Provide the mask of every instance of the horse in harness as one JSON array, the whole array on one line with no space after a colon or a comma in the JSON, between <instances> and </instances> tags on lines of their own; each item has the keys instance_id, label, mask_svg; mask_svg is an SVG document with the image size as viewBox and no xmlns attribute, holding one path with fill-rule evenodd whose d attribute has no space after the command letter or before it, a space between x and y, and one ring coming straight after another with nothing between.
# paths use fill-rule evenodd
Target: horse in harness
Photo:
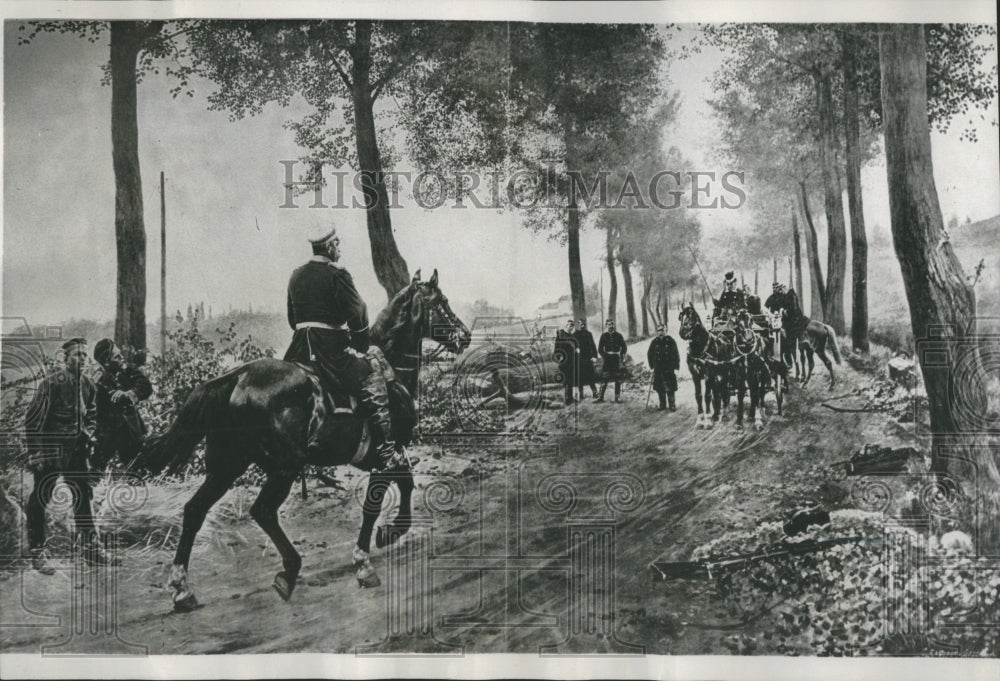
<instances>
[{"instance_id":1,"label":"horse in harness","mask_svg":"<svg viewBox=\"0 0 1000 681\"><path fill-rule=\"evenodd\" d=\"M727 401L731 374L736 353L732 340L726 330L706 329L692 302L684 306L679 315L680 329L679 336L688 342L687 363L694 385L698 412L696 428L711 428L719 419L725 397ZM701 388L704 381L704 396Z\"/></svg>"},{"instance_id":2,"label":"horse in harness","mask_svg":"<svg viewBox=\"0 0 1000 681\"><path fill-rule=\"evenodd\" d=\"M274 543L281 556L283 569L275 577L273 587L284 600L291 598L301 566L302 559L278 523L278 509L290 493L291 486L306 465L333 466L348 464L369 472L374 464L374 448L363 417L327 408L330 403L314 371L297 363L268 358L251 361L194 389L166 433L150 441L133 465L154 474L164 470L177 473L187 464L200 440L205 439L205 480L185 506L182 529L170 576L175 611L191 611L198 603L187 581L190 556L196 535L210 509L253 462L265 473L265 481L249 513ZM424 338L437 340L457 355L468 346L472 334L451 310L437 283L437 271L428 282L421 282L418 275L389 302L372 327L372 341L394 369L401 372L407 398L416 385L420 345ZM370 474L363 507L362 524L352 558L361 586L377 586L380 582L369 557L371 537L388 486L394 481L400 490L399 511L388 527L380 527L375 540L378 548L396 540L410 528L413 477L409 468ZM309 437L321 426L329 436L322 451L306 450ZM408 433L397 433L404 443L409 441Z\"/></svg>"},{"instance_id":3,"label":"horse in harness","mask_svg":"<svg viewBox=\"0 0 1000 681\"><path fill-rule=\"evenodd\" d=\"M791 346L798 343L804 375L801 386L805 387L811 379L814 367L813 353L817 354L829 372L830 382L828 388L832 390L836 382L833 364L826 354L826 349L828 345L837 365L841 364L842 360L835 332L833 328L827 324L811 319L804 314L799 304L797 296L792 296L789 306L781 311L784 316L784 323Z\"/></svg>"},{"instance_id":4,"label":"horse in harness","mask_svg":"<svg viewBox=\"0 0 1000 681\"><path fill-rule=\"evenodd\" d=\"M787 339L782 329L779 316L753 315L744 310L736 315L735 347L740 359L735 364L734 375L738 392L737 411L737 428L742 429L744 396L749 392L750 400L748 416L753 419L755 430L763 430L761 414L766 393L770 388L774 391L778 415L782 414L784 386L787 382L787 366L784 361Z\"/></svg>"}]
</instances>

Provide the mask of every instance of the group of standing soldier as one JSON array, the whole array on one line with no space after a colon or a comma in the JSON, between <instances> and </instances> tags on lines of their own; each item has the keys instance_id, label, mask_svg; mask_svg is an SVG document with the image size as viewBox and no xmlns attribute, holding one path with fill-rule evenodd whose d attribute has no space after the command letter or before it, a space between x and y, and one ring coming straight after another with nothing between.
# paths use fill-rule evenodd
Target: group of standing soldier
<instances>
[{"instance_id":1,"label":"group of standing soldier","mask_svg":"<svg viewBox=\"0 0 1000 681\"><path fill-rule=\"evenodd\" d=\"M110 338L101 340L94 346L94 358L100 367L90 376L85 371L89 345L84 338L72 338L61 345L63 365L42 380L27 411L24 425L29 469L33 474L33 486L25 510L29 549L33 567L44 574L55 573L45 551L45 513L60 476L72 495L75 543L86 561L96 564L117 563L117 559L106 555L101 544L93 514L93 485L99 473L112 460L131 461L139 451L145 434L145 426L137 408L138 403L151 395L152 386L140 367L126 361L121 351Z\"/></svg>"},{"instance_id":2,"label":"group of standing soldier","mask_svg":"<svg viewBox=\"0 0 1000 681\"><path fill-rule=\"evenodd\" d=\"M580 402L584 397L584 386L590 386L595 402L604 402L608 383L614 383L614 402L620 402L627 344L622 334L616 330L614 321L610 319L606 322L605 329L597 344L587 327L585 319L568 319L564 328L556 332L554 353L562 378L566 405L574 404L573 389L578 388ZM651 343L647 355L648 364L653 371L653 387L658 393L662 410L676 410L674 396L677 389L676 372L679 368L679 356L675 341L666 334L665 327L658 324L657 335ZM597 357L602 359L601 388L597 389Z\"/></svg>"}]
</instances>

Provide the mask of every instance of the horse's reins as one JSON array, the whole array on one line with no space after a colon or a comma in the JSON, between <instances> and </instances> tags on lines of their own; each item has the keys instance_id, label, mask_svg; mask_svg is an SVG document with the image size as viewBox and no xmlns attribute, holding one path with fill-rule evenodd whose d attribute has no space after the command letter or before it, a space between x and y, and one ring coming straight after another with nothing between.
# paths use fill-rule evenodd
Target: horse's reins
<instances>
[{"instance_id":1,"label":"horse's reins","mask_svg":"<svg viewBox=\"0 0 1000 681\"><path fill-rule=\"evenodd\" d=\"M457 340L459 335L457 319L444 308L443 303L440 299L433 306L429 307L426 316L428 320L432 312L436 312L449 323L452 328L451 340ZM399 353L400 357L416 360L415 366L394 368L395 372L415 372L419 370L419 360L421 356L420 352L414 353Z\"/></svg>"}]
</instances>

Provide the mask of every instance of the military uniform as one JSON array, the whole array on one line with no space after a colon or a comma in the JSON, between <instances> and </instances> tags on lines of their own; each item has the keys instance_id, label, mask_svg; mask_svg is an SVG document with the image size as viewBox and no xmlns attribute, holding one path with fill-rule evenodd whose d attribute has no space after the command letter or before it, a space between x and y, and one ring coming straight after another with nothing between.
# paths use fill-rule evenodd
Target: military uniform
<instances>
[{"instance_id":1,"label":"military uniform","mask_svg":"<svg viewBox=\"0 0 1000 681\"><path fill-rule=\"evenodd\" d=\"M670 411L676 411L675 394L677 388L676 371L679 370L680 363L678 350L674 339L668 335L661 336L657 335L652 341L647 352L647 361L653 372L653 387L659 397L660 410L666 409L668 399Z\"/></svg>"},{"instance_id":2,"label":"military uniform","mask_svg":"<svg viewBox=\"0 0 1000 681\"><path fill-rule=\"evenodd\" d=\"M146 433L146 427L137 408L137 403L146 399L153 393L150 381L139 368L127 363L118 367L101 367L94 376L97 392L96 400L97 416L97 442L93 463L96 469L103 470L114 457L126 464L132 461L139 452ZM126 393L130 398L123 402L113 403L112 396L119 391Z\"/></svg>"},{"instance_id":3,"label":"military uniform","mask_svg":"<svg viewBox=\"0 0 1000 681\"><path fill-rule=\"evenodd\" d=\"M579 351L579 363L577 381L580 399L583 400L583 386L590 386L593 396L597 396L595 361L598 356L597 347L593 336L587 328L578 328L574 333Z\"/></svg>"},{"instance_id":4,"label":"military uniform","mask_svg":"<svg viewBox=\"0 0 1000 681\"><path fill-rule=\"evenodd\" d=\"M761 302L759 297L755 295L746 295L745 300L746 310L752 315L761 315L762 313Z\"/></svg>"},{"instance_id":5,"label":"military uniform","mask_svg":"<svg viewBox=\"0 0 1000 681\"><path fill-rule=\"evenodd\" d=\"M359 295L348 271L325 256L315 254L308 262L294 271L289 281L287 297L287 317L294 334L290 345L283 358L287 361L308 363L314 366L328 393L360 396L363 417L370 417L374 426L376 441L384 449L392 447L392 429L388 398L388 389L383 371L378 369L377 358L368 359L362 353L368 352L370 340L366 305ZM322 446L319 430L308 447Z\"/></svg>"},{"instance_id":6,"label":"military uniform","mask_svg":"<svg viewBox=\"0 0 1000 681\"><path fill-rule=\"evenodd\" d=\"M605 331L601 336L598 347L599 353L603 361L603 383L598 396L598 401L603 401L607 386L609 381L613 380L615 387L615 401L618 402L620 397L622 365L627 348L624 338L621 333L614 331Z\"/></svg>"},{"instance_id":7,"label":"military uniform","mask_svg":"<svg viewBox=\"0 0 1000 681\"><path fill-rule=\"evenodd\" d=\"M60 475L72 492L75 532L89 543L96 528L93 517L91 479L88 460L95 433L97 420L96 399L97 389L90 377L65 369L61 369L45 377L39 386L28 409L24 423L25 437L28 453L28 467L33 473L33 487L28 499L25 510L29 548L34 551L40 550L45 540L45 511L56 487L55 482Z\"/></svg>"},{"instance_id":8,"label":"military uniform","mask_svg":"<svg viewBox=\"0 0 1000 681\"><path fill-rule=\"evenodd\" d=\"M570 405L573 401L573 389L576 384L579 362L579 349L573 334L565 330L559 329L556 334L554 353L562 378L564 389L565 403Z\"/></svg>"}]
</instances>

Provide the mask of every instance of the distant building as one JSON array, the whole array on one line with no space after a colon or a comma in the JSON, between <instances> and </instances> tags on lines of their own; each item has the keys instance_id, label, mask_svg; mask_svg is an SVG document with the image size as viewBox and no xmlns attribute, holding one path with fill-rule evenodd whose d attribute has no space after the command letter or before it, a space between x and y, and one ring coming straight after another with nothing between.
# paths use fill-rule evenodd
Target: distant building
<instances>
[{"instance_id":1,"label":"distant building","mask_svg":"<svg viewBox=\"0 0 1000 681\"><path fill-rule=\"evenodd\" d=\"M559 298L558 301L547 303L537 308L535 316L545 320L550 317L573 317L573 309L571 296L568 294Z\"/></svg>"}]
</instances>

